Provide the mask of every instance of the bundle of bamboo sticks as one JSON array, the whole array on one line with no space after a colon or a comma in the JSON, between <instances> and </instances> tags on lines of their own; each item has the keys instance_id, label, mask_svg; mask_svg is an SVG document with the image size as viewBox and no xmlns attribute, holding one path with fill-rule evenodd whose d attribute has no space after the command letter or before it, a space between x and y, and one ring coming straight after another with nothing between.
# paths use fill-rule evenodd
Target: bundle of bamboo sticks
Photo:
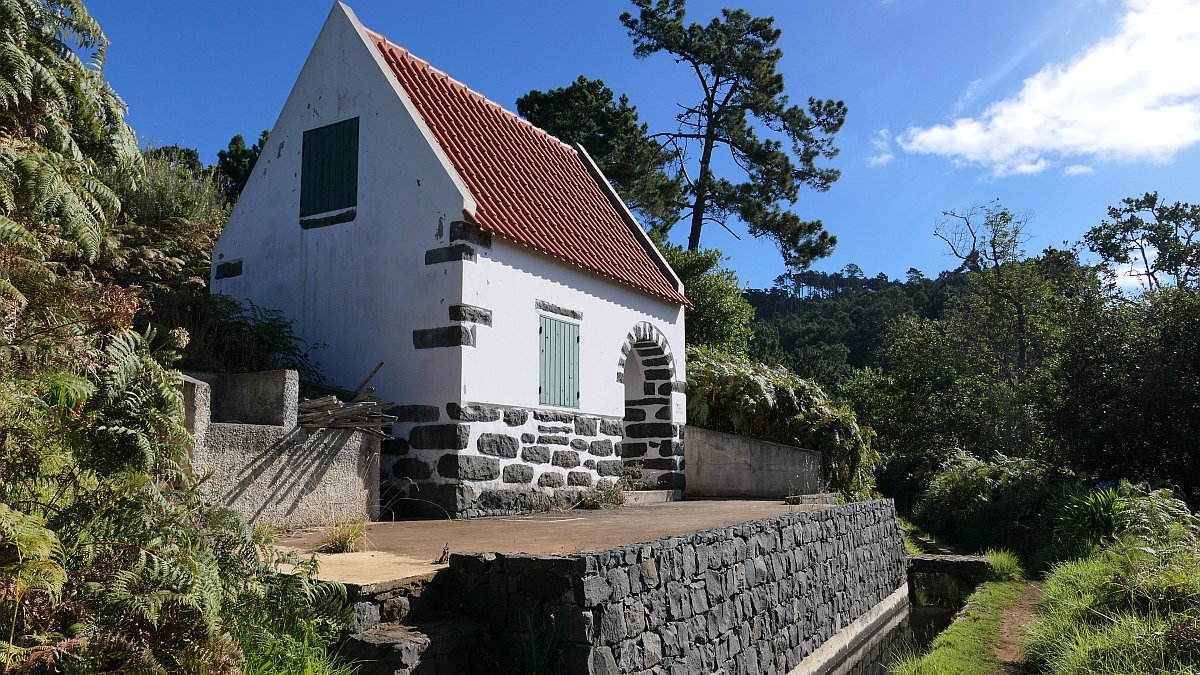
<instances>
[{"instance_id":1,"label":"bundle of bamboo sticks","mask_svg":"<svg viewBox=\"0 0 1200 675\"><path fill-rule=\"evenodd\" d=\"M349 402L344 402L332 395L317 398L301 400L298 405L298 425L307 429L319 428L346 429L354 430L382 440L393 438L382 431L383 427L391 425L397 418L384 412L395 404L381 402L369 398L374 389L369 388Z\"/></svg>"}]
</instances>

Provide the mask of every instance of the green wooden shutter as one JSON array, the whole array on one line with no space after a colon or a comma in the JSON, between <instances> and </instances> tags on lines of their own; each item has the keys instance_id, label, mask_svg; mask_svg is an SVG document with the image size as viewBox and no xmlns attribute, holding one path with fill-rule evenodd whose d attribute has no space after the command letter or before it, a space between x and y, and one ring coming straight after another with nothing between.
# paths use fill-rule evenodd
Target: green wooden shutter
<instances>
[{"instance_id":1,"label":"green wooden shutter","mask_svg":"<svg viewBox=\"0 0 1200 675\"><path fill-rule=\"evenodd\" d=\"M539 362L540 404L575 408L579 407L579 325L545 316L540 316L540 353Z\"/></svg>"},{"instance_id":2,"label":"green wooden shutter","mask_svg":"<svg viewBox=\"0 0 1200 675\"><path fill-rule=\"evenodd\" d=\"M359 132L359 117L305 131L303 137L301 180L300 217L353 207L357 202Z\"/></svg>"}]
</instances>

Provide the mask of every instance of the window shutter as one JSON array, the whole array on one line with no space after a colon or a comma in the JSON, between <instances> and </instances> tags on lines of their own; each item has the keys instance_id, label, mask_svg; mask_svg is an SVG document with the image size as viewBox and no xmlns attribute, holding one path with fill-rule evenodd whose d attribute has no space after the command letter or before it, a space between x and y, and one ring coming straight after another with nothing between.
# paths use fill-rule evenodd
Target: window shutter
<instances>
[{"instance_id":1,"label":"window shutter","mask_svg":"<svg viewBox=\"0 0 1200 675\"><path fill-rule=\"evenodd\" d=\"M539 374L540 393L539 400L541 404L573 408L579 406L579 325L545 316L540 316L540 337Z\"/></svg>"},{"instance_id":2,"label":"window shutter","mask_svg":"<svg viewBox=\"0 0 1200 675\"><path fill-rule=\"evenodd\" d=\"M304 217L356 206L357 199L359 129L358 117L305 131L303 137L301 180L300 217Z\"/></svg>"}]
</instances>

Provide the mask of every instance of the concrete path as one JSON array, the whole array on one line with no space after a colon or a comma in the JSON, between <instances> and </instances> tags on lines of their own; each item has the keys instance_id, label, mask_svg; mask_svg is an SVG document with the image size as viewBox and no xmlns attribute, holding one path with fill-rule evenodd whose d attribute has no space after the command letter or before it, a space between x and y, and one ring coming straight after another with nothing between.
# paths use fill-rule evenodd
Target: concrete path
<instances>
[{"instance_id":1,"label":"concrete path","mask_svg":"<svg viewBox=\"0 0 1200 675\"><path fill-rule=\"evenodd\" d=\"M517 516L459 520L418 520L371 523L366 526L367 550L360 553L317 555L321 565L320 578L362 585L429 574L445 566L434 563L448 546L450 552L483 552L549 554L572 554L661 539L705 529L718 529L745 522L799 511L829 508L823 505L790 505L773 501L682 501L596 510L574 510ZM281 538L277 546L311 552L321 538L321 528L308 528Z\"/></svg>"}]
</instances>

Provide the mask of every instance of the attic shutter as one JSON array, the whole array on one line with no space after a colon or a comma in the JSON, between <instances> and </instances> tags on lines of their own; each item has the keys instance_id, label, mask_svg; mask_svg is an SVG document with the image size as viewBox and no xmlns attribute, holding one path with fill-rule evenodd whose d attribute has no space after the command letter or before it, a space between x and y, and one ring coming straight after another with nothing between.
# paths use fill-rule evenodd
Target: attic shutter
<instances>
[{"instance_id":1,"label":"attic shutter","mask_svg":"<svg viewBox=\"0 0 1200 675\"><path fill-rule=\"evenodd\" d=\"M300 218L356 206L357 198L359 130L359 118L355 118L305 131L303 135L301 178Z\"/></svg>"},{"instance_id":2,"label":"attic shutter","mask_svg":"<svg viewBox=\"0 0 1200 675\"><path fill-rule=\"evenodd\" d=\"M540 353L539 364L540 386L540 404L575 408L579 408L579 325L545 316L540 316Z\"/></svg>"}]
</instances>

